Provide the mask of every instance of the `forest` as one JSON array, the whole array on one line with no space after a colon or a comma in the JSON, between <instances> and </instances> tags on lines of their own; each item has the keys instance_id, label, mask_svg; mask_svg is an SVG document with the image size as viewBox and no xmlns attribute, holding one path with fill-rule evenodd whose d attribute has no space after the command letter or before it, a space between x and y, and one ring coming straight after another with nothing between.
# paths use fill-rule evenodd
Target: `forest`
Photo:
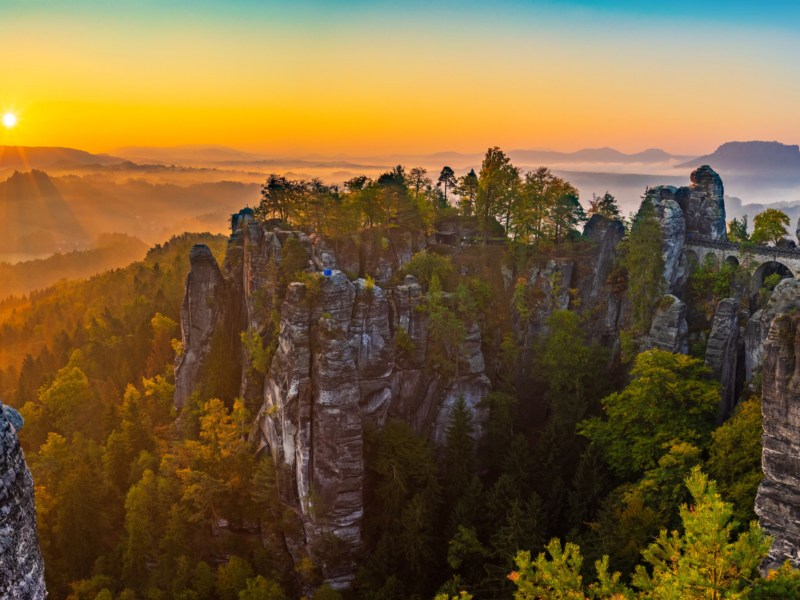
<instances>
[{"instance_id":1,"label":"forest","mask_svg":"<svg viewBox=\"0 0 800 600\"><path fill-rule=\"evenodd\" d=\"M761 474L761 391L758 379L744 385L732 416L719 420L720 386L702 360L715 305L739 291L748 279L747 266L692 264L686 295L693 343L687 356L644 346L642 341L664 298L662 235L654 209L646 200L636 214L623 216L609 191L581 203L576 188L544 167L522 173L498 147L488 149L480 170L459 177L447 166L439 174L398 166L373 179L357 176L338 186L269 174L255 203L255 219L265 227L299 230L343 244L348 240L387 239L396 231L422 232L431 240L455 226L468 234L418 250L388 285L412 274L425 290L428 372L447 380L460 370L458 352L473 324L479 329L492 389L481 401L481 423L461 400L456 406L439 447L398 418L366 433L363 543L351 589L332 589L315 560L293 561L287 542L298 522L281 498L282 469L258 443L252 425L258 408L240 397L240 382L221 340L215 340L201 383L181 412L173 407L175 357L181 355L181 306L192 244L206 243L222 265L228 241L223 235L185 234L148 250L145 260L80 281L69 281L0 301L0 397L25 417L21 441L34 477L39 534L50 598L73 600L231 600L330 599L739 598L800 598L800 573L788 565L763 577L758 568L771 545L752 512ZM526 272L564 256L581 262L595 250L580 228L590 219L620 227L623 236L605 286L630 305L629 318L613 344L597 333L595 312L582 309L573 290L565 288L566 308L525 285ZM787 234L785 214L761 213L749 233L747 219L731 221L728 238L746 245L780 242ZM264 309L276 313L291 281L315 281L305 249L285 245L275 304ZM267 377L278 343L278 314L264 332L240 331L255 370ZM514 332L539 314L547 315L535 338L522 344ZM779 276L766 279L755 300L765 306ZM399 355L414 353L413 342L401 332L395 339ZM319 560L337 561L335 535ZM373 284L372 273L348 273ZM504 286L500 267L513 276Z\"/></svg>"}]
</instances>

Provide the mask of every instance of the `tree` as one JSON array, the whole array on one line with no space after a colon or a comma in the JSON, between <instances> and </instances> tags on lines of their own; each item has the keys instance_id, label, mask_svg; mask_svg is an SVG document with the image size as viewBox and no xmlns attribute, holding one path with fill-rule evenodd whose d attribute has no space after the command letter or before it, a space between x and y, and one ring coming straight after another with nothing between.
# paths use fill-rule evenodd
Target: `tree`
<instances>
[{"instance_id":1,"label":"tree","mask_svg":"<svg viewBox=\"0 0 800 600\"><path fill-rule=\"evenodd\" d=\"M431 184L431 180L427 176L427 170L422 167L417 167L410 169L407 179L409 188L413 191L413 196L415 199L419 199L420 193L421 190L425 190L426 186Z\"/></svg>"},{"instance_id":2,"label":"tree","mask_svg":"<svg viewBox=\"0 0 800 600\"><path fill-rule=\"evenodd\" d=\"M554 242L557 244L572 231L579 224L586 220L586 216L576 193L569 192L564 193L557 197L548 214Z\"/></svg>"},{"instance_id":3,"label":"tree","mask_svg":"<svg viewBox=\"0 0 800 600\"><path fill-rule=\"evenodd\" d=\"M710 476L716 480L721 493L733 503L735 519L744 524L756 518L753 509L757 490L763 476L761 468L762 424L761 402L757 395L738 405L732 417L713 432L713 441L709 449L708 469Z\"/></svg>"},{"instance_id":4,"label":"tree","mask_svg":"<svg viewBox=\"0 0 800 600\"><path fill-rule=\"evenodd\" d=\"M619 207L614 196L613 196L607 190L603 196L598 196L594 194L589 206L588 214L591 215L598 214L607 218L619 220L620 216Z\"/></svg>"},{"instance_id":5,"label":"tree","mask_svg":"<svg viewBox=\"0 0 800 600\"><path fill-rule=\"evenodd\" d=\"M473 168L468 173L458 179L458 183L455 192L459 195L461 212L464 216L472 216L475 209L477 196L479 187L479 180Z\"/></svg>"},{"instance_id":6,"label":"tree","mask_svg":"<svg viewBox=\"0 0 800 600\"><path fill-rule=\"evenodd\" d=\"M268 580L259 574L257 577L247 579L245 589L240 591L238 595L238 600L287 600L287 597L279 584Z\"/></svg>"},{"instance_id":7,"label":"tree","mask_svg":"<svg viewBox=\"0 0 800 600\"><path fill-rule=\"evenodd\" d=\"M731 521L732 506L722 500L717 492L715 484L696 466L685 482L694 502L693 506L683 505L680 512L684 533L662 531L658 538L641 554L651 568L637 567L632 583L642 590L641 598L675 598L700 599L745 598L750 583L755 579L759 565L768 552L771 542L754 521L735 541L731 541L734 525Z\"/></svg>"},{"instance_id":8,"label":"tree","mask_svg":"<svg viewBox=\"0 0 800 600\"><path fill-rule=\"evenodd\" d=\"M663 276L664 260L662 253L662 241L663 237L660 224L656 214L655 208L649 199L645 199L633 221L630 234L625 242L621 252L621 264L627 275L627 285L628 297L632 307L632 324L635 331L642 333L649 327L656 304L660 301L665 285Z\"/></svg>"},{"instance_id":9,"label":"tree","mask_svg":"<svg viewBox=\"0 0 800 600\"><path fill-rule=\"evenodd\" d=\"M757 244L764 244L771 243L775 246L788 235L787 227L790 225L790 219L785 213L779 210L770 208L755 216L753 223L754 228L751 237L752 241Z\"/></svg>"},{"instance_id":10,"label":"tree","mask_svg":"<svg viewBox=\"0 0 800 600\"><path fill-rule=\"evenodd\" d=\"M476 207L479 229L483 237L484 244L487 242L491 225L497 215L504 215L507 229L510 223L511 214L517 194L519 175L519 170L511 164L510 160L499 147L492 147L487 150L480 170L478 190L476 198Z\"/></svg>"},{"instance_id":11,"label":"tree","mask_svg":"<svg viewBox=\"0 0 800 600\"><path fill-rule=\"evenodd\" d=\"M261 201L256 213L264 219L275 218L285 221L289 220L297 195L299 186L297 182L290 180L285 177L272 173L267 178L261 189Z\"/></svg>"},{"instance_id":12,"label":"tree","mask_svg":"<svg viewBox=\"0 0 800 600\"><path fill-rule=\"evenodd\" d=\"M748 228L748 215L744 215L740 218L735 218L728 222L728 240L735 243L744 243L750 241L750 237L747 230Z\"/></svg>"},{"instance_id":13,"label":"tree","mask_svg":"<svg viewBox=\"0 0 800 600\"><path fill-rule=\"evenodd\" d=\"M520 199L514 214L512 230L514 239L529 243L545 239L550 239L556 242L560 241L562 235L583 220L585 216L579 203L577 189L564 179L556 176L546 167L541 167L526 174L520 188Z\"/></svg>"},{"instance_id":14,"label":"tree","mask_svg":"<svg viewBox=\"0 0 800 600\"><path fill-rule=\"evenodd\" d=\"M622 600L633 597L631 592L624 584L620 583L621 573L608 573L608 556L594 563L598 579L588 587L584 585L581 573L583 558L578 545L568 542L563 548L559 539L555 538L547 544L546 553L540 553L534 562L529 551L522 551L518 553L515 560L518 570L511 572L508 577L516 585L515 600L583 600L587 598L597 599Z\"/></svg>"},{"instance_id":15,"label":"tree","mask_svg":"<svg viewBox=\"0 0 800 600\"><path fill-rule=\"evenodd\" d=\"M218 567L216 574L215 587L220 600L238 600L241 592L249 589L252 590L252 584L248 585L249 581L253 576L253 571L252 567L248 561L236 555L230 557L228 562ZM260 582L255 584L257 587Z\"/></svg>"},{"instance_id":16,"label":"tree","mask_svg":"<svg viewBox=\"0 0 800 600\"><path fill-rule=\"evenodd\" d=\"M444 198L446 204L447 202L447 194L449 188L452 191L457 185L457 181L453 169L448 166L444 166L439 175L437 185L443 188Z\"/></svg>"},{"instance_id":17,"label":"tree","mask_svg":"<svg viewBox=\"0 0 800 600\"><path fill-rule=\"evenodd\" d=\"M603 399L602 403L607 419L593 418L583 422L579 428L580 432L603 448L609 465L620 475L635 476L656 467L669 446L681 441L692 443L702 449L707 447L719 400L719 385L708 378L709 370L701 360L684 355L654 349L638 354L631 372L632 380L626 388Z\"/></svg>"}]
</instances>

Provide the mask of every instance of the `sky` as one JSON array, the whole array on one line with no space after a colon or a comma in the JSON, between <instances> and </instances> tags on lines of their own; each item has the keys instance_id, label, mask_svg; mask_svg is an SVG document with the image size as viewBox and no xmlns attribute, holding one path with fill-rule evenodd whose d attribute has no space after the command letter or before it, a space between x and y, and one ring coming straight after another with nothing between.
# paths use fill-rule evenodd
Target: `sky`
<instances>
[{"instance_id":1,"label":"sky","mask_svg":"<svg viewBox=\"0 0 800 600\"><path fill-rule=\"evenodd\" d=\"M599 2L590 0L461 2L268 0L0 0L0 113L14 112L19 122L11 130L0 126L0 144L75 147L99 153L130 145L218 144L274 155L356 156L446 151L481 152L488 147L575 150L585 147L611 146L630 153L656 146L677 154L708 153L725 141L758 139L800 143L800 7L796 3L668 0Z\"/></svg>"}]
</instances>

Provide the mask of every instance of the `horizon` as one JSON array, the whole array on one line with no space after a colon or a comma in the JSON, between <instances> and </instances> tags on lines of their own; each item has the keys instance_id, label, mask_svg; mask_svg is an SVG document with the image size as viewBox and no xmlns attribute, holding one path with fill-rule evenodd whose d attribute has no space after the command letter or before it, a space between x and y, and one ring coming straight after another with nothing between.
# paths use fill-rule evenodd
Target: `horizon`
<instances>
[{"instance_id":1,"label":"horizon","mask_svg":"<svg viewBox=\"0 0 800 600\"><path fill-rule=\"evenodd\" d=\"M561 151L608 146L629 154L653 147L681 155L704 155L729 139L800 140L800 122L791 117L800 95L798 68L785 59L800 52L797 30L800 8L784 5L762 12L744 3L607 3L579 0L560 3L505 0L491 9L479 3L380 3L303 1L290 5L262 5L251 0L159 3L149 0L133 6L109 6L96 0L26 2L11 0L0 7L4 49L15 58L0 65L4 88L0 95L0 111L18 116L16 127L0 129L1 145L71 147L104 154L122 146L220 145L253 152L285 156L323 155L366 156L446 152L475 153L489 147Z\"/></svg>"}]
</instances>

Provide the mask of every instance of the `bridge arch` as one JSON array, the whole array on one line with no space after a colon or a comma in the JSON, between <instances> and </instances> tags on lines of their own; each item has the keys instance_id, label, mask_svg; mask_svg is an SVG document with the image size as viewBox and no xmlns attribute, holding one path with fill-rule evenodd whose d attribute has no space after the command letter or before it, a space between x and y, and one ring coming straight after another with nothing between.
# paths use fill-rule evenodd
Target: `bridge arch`
<instances>
[{"instance_id":1,"label":"bridge arch","mask_svg":"<svg viewBox=\"0 0 800 600\"><path fill-rule=\"evenodd\" d=\"M728 265L735 268L738 268L740 264L738 257L734 255L730 255L725 258L724 262Z\"/></svg>"},{"instance_id":2,"label":"bridge arch","mask_svg":"<svg viewBox=\"0 0 800 600\"><path fill-rule=\"evenodd\" d=\"M751 281L751 288L755 293L762 288L767 278L779 275L780 279L791 278L795 276L791 269L781 262L774 260L769 260L761 264L753 273Z\"/></svg>"}]
</instances>

